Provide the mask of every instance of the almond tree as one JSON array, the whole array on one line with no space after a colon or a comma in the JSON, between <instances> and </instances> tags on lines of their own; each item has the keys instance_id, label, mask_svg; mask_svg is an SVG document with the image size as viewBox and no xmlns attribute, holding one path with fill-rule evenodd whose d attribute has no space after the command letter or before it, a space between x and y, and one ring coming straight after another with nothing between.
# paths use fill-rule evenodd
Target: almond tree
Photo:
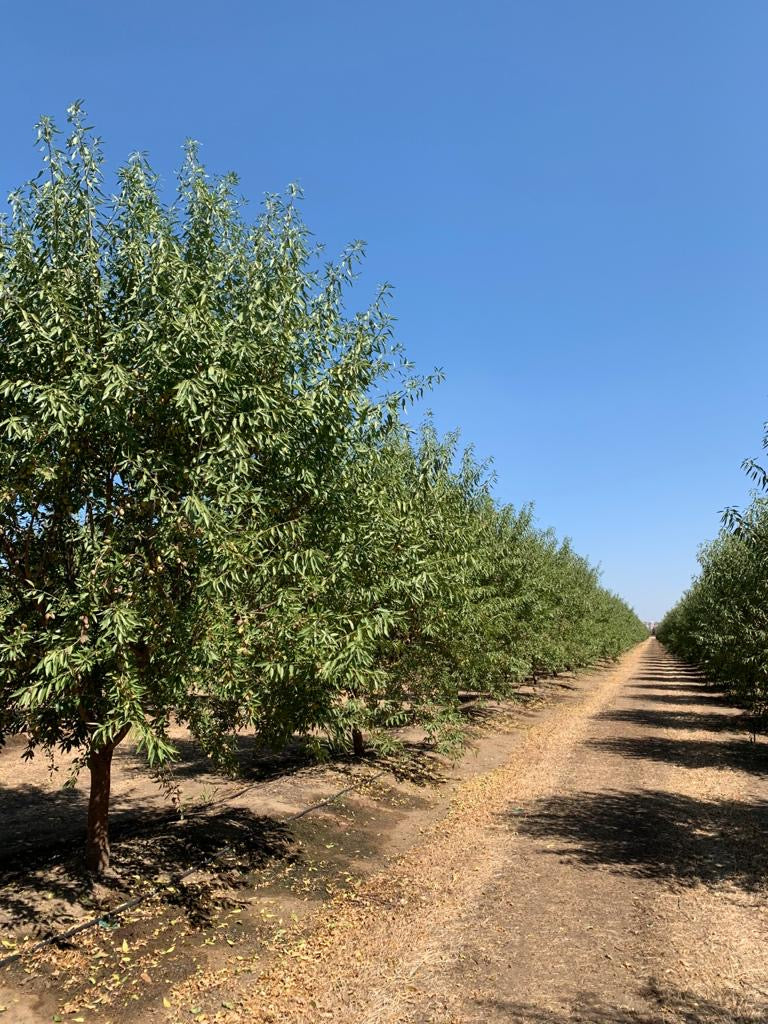
<instances>
[{"instance_id":1,"label":"almond tree","mask_svg":"<svg viewBox=\"0 0 768 1024\"><path fill-rule=\"evenodd\" d=\"M87 860L94 873L109 866L108 815L112 753L130 731L151 765L165 765L176 756L168 737L171 719L187 724L211 755L225 760L241 726L275 745L296 734L324 734L362 754L367 734L416 720L438 741L456 737L460 689L504 693L530 673L552 671L623 650L644 633L631 610L600 587L597 573L549 532L533 528L531 512L497 505L484 464L457 452L457 437L438 438L430 423L414 438L401 420L402 410L432 382L415 377L393 338L385 290L365 312L347 316L344 299L362 248L355 244L338 262L322 265L298 214L296 193L269 197L255 223L244 218L233 175L212 179L189 144L173 206L166 205L147 159L138 155L118 172L116 195L104 191L99 143L74 105L65 144L50 119L39 124L44 171L11 197L11 215L0 229L0 734L24 733L30 757L37 747L75 753L75 768L90 771Z\"/></svg>"},{"instance_id":2,"label":"almond tree","mask_svg":"<svg viewBox=\"0 0 768 1024\"><path fill-rule=\"evenodd\" d=\"M390 322L380 300L364 313L346 319L342 306L343 287L352 277L359 245L325 268L319 265L297 213L295 196L269 197L256 224L242 218L234 176L210 179L189 145L174 206L163 205L157 179L142 155L119 170L116 196L105 196L99 145L77 105L69 110L66 142L47 118L37 128L45 170L13 196L0 238L0 734L25 733L30 756L38 746L77 753L76 765L90 770L87 861L95 873L109 866L108 811L112 752L129 731L154 766L175 755L167 734L171 717L187 722L209 751L223 756L235 728L250 724L281 734L316 722L314 692L332 686L363 632L387 629L387 609L369 608L350 623L339 599L325 600L338 551L329 550L326 533L342 538L358 489L413 387L391 340ZM395 372L402 387L383 387Z\"/></svg>"}]
</instances>

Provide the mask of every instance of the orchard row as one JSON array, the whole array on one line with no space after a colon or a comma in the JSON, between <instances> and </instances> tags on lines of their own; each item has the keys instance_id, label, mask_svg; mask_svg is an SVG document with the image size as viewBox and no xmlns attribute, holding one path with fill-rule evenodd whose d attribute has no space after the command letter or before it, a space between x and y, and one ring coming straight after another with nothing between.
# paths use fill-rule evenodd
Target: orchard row
<instances>
[{"instance_id":1,"label":"orchard row","mask_svg":"<svg viewBox=\"0 0 768 1024\"><path fill-rule=\"evenodd\" d=\"M765 719L768 712L768 501L759 493L745 512L731 519L715 541L704 547L700 554L701 571L690 589L664 619L657 632L660 639L675 653L704 669L708 679L719 684L754 714L756 720Z\"/></svg>"},{"instance_id":2,"label":"orchard row","mask_svg":"<svg viewBox=\"0 0 768 1024\"><path fill-rule=\"evenodd\" d=\"M38 125L44 169L15 194L0 244L0 734L25 733L30 749L75 750L90 771L89 858L94 871L108 864L107 816L111 751L130 731L153 767L173 761L170 722L185 722L211 756L227 762L238 729L253 729L266 743L279 744L298 734L356 748L389 741L393 726L419 722L438 745L457 741L460 691L507 694L523 679L616 656L646 633L631 609L600 586L598 573L566 543L535 527L530 509L501 506L493 499L487 469L428 423L414 432L406 413L434 381L417 376L393 338L386 288L364 312L349 315L344 301L362 250L355 244L336 262L326 264L297 212L297 195L269 196L256 221L245 218L234 176L209 177L190 144L171 205L143 155L120 169L114 196L106 193L99 143L75 106L64 141L50 120Z\"/></svg>"}]
</instances>

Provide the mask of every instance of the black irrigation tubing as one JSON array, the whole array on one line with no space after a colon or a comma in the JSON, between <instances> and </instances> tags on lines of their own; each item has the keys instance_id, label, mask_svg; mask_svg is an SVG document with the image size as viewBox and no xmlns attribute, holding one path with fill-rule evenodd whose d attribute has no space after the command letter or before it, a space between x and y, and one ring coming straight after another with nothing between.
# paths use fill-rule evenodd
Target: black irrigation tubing
<instances>
[{"instance_id":1,"label":"black irrigation tubing","mask_svg":"<svg viewBox=\"0 0 768 1024\"><path fill-rule=\"evenodd\" d=\"M118 917L146 901L151 897L174 887L196 872L216 860L234 851L234 846L230 844L215 852L185 871L172 877L169 881L153 887L144 893L125 901L110 911L105 912L62 932L52 935L18 951L0 958L0 969L39 951L45 947L63 942L112 918ZM284 825L293 822L334 802L345 794L355 791L387 774L388 770L384 769L353 784L343 788L325 799L283 819Z\"/></svg>"}]
</instances>

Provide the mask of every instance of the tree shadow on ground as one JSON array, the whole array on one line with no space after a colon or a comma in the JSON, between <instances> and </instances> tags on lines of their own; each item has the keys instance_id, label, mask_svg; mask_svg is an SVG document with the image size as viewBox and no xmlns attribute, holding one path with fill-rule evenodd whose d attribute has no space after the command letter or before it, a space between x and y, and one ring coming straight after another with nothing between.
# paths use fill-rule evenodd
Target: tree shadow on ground
<instances>
[{"instance_id":1,"label":"tree shadow on ground","mask_svg":"<svg viewBox=\"0 0 768 1024\"><path fill-rule=\"evenodd\" d=\"M732 992L716 1000L708 999L689 991L649 986L643 994L648 1003L658 1003L658 1009L634 1010L606 1003L603 997L584 991L573 1002L572 1008L559 1012L515 1000L495 999L478 999L477 1004L492 1020L497 1017L511 1024L628 1024L764 1024L768 1018L768 1004L754 1000L746 1001L742 993Z\"/></svg>"},{"instance_id":2,"label":"tree shadow on ground","mask_svg":"<svg viewBox=\"0 0 768 1024\"><path fill-rule=\"evenodd\" d=\"M768 725L768 716L758 708L749 708L735 696L730 696L719 691L706 690L708 691L690 693L685 692L673 693L623 694L623 699L656 704L677 705L688 705L726 709L736 713L720 716L721 723L717 728L730 728L734 731L748 731L754 733L766 733Z\"/></svg>"},{"instance_id":3,"label":"tree shadow on ground","mask_svg":"<svg viewBox=\"0 0 768 1024\"><path fill-rule=\"evenodd\" d=\"M361 766L390 773L400 782L407 781L420 786L437 786L446 780L446 759L437 753L433 744L423 739L403 739L389 752L371 747L361 759L325 742L319 758L317 744L297 736L281 749L267 748L254 734L237 735L233 771L217 767L207 756L200 743L190 736L173 738L178 757L169 777L171 783L194 782L196 795L183 804L186 814L208 813L211 807L223 805L237 789L328 767L356 782ZM4 826L3 843L0 849L0 869L41 852L49 860L81 843L87 804L84 785L63 789L67 771L62 770L60 787L20 783L0 787L0 819ZM130 749L118 748L113 770L113 794L110 813L110 829L115 839L130 833L151 832L179 819L179 813L168 798L151 808L141 805L142 796L120 791L115 782L134 773L144 786L152 778L144 760ZM472 730L486 729L511 709L521 720L530 716L541 697L533 695L512 696L502 703L474 693L463 694L460 710L471 746ZM4 756L20 756L24 744L10 739ZM18 775L23 778L24 765L19 758Z\"/></svg>"},{"instance_id":4,"label":"tree shadow on ground","mask_svg":"<svg viewBox=\"0 0 768 1024\"><path fill-rule=\"evenodd\" d=\"M12 922L34 936L63 929L87 916L90 907L110 907L153 879L173 875L204 860L221 847L231 846L239 866L232 876L232 886L265 860L290 860L290 832L278 821L227 803L252 787L251 800L259 804L259 783L308 771L312 778L329 768L342 776L334 789L364 783L369 773L385 772L420 786L434 786L444 781L448 764L426 740L407 740L392 754L371 750L361 759L328 748L326 759L318 761L315 750L299 740L280 752L268 751L249 736L239 738L238 758L243 769L236 775L216 772L194 739L175 741L182 759L174 775L194 778L204 788L213 787L213 797L205 796L186 810L184 819L169 802L141 803L141 792L146 792L147 768L129 751L117 769L126 776L141 772L144 790L117 791L113 797L109 819L114 871L108 879L95 885L83 866L88 787L68 788L22 783L0 788L0 819L5 824L0 851L0 923ZM206 895L190 883L167 895L166 902L178 902L195 924L204 923ZM226 873L216 867L216 877L223 888L231 887Z\"/></svg>"},{"instance_id":5,"label":"tree shadow on ground","mask_svg":"<svg viewBox=\"0 0 768 1024\"><path fill-rule=\"evenodd\" d=\"M706 687L711 685L706 677L702 672L677 665L655 666L646 666L629 676L629 681L637 681L643 683L662 683L666 682L699 687Z\"/></svg>"},{"instance_id":6,"label":"tree shadow on ground","mask_svg":"<svg viewBox=\"0 0 768 1024\"><path fill-rule=\"evenodd\" d=\"M87 792L84 787L51 789L33 784L19 782L0 791L0 820L4 822L3 842L0 848L0 882L6 870L33 865L39 860L54 863L70 854L73 845L80 846L84 841L85 825L88 801ZM114 839L135 827L141 828L156 820L158 827L179 818L178 811L167 812L135 805L130 799L117 796L112 799L110 811L110 833Z\"/></svg>"},{"instance_id":7,"label":"tree shadow on ground","mask_svg":"<svg viewBox=\"0 0 768 1024\"><path fill-rule=\"evenodd\" d=\"M234 891L248 884L251 873L274 861L293 863L297 858L290 828L277 820L253 814L241 808L229 808L224 811L166 825L147 834L116 835L112 842L112 865L108 876L95 881L85 870L81 853L69 847L55 855L44 851L29 856L11 872L5 873L0 890L0 913L32 935L49 932L55 925L59 930L93 912L107 912L125 900L194 871L196 877L165 892L168 902L182 907L194 925L207 922L212 888Z\"/></svg>"},{"instance_id":8,"label":"tree shadow on ground","mask_svg":"<svg viewBox=\"0 0 768 1024\"><path fill-rule=\"evenodd\" d=\"M426 742L422 744L409 744L392 753L375 752L370 755L369 763L371 768L381 771L387 771L399 782L408 782L421 787L439 785L446 781L446 764L435 752L433 747Z\"/></svg>"},{"instance_id":9,"label":"tree shadow on ground","mask_svg":"<svg viewBox=\"0 0 768 1024\"><path fill-rule=\"evenodd\" d=\"M742 725L742 716L724 713L680 710L674 711L665 709L628 708L630 709L613 709L602 712L595 717L597 721L624 723L644 728L718 732L722 731L738 733Z\"/></svg>"},{"instance_id":10,"label":"tree shadow on ground","mask_svg":"<svg viewBox=\"0 0 768 1024\"><path fill-rule=\"evenodd\" d=\"M644 736L640 737L619 737L589 740L587 744L590 748L635 760L645 760L687 768L706 768L733 769L760 776L768 775L768 746L745 739L728 742Z\"/></svg>"},{"instance_id":11,"label":"tree shadow on ground","mask_svg":"<svg viewBox=\"0 0 768 1024\"><path fill-rule=\"evenodd\" d=\"M692 670L682 669L676 666L672 668L665 666L652 671L644 671L633 674L630 678L629 682L653 683L660 685L679 685L683 686L707 688L711 685L702 673Z\"/></svg>"},{"instance_id":12,"label":"tree shadow on ground","mask_svg":"<svg viewBox=\"0 0 768 1024\"><path fill-rule=\"evenodd\" d=\"M622 699L652 703L679 705L695 705L727 708L734 706L727 698L720 694L705 692L696 692L681 691L670 693L622 693Z\"/></svg>"},{"instance_id":13,"label":"tree shadow on ground","mask_svg":"<svg viewBox=\"0 0 768 1024\"><path fill-rule=\"evenodd\" d=\"M471 730L488 728L496 725L512 712L517 720L524 721L534 716L548 695L550 684L555 689L571 690L576 688L564 683L552 682L548 680L546 686L538 687L535 692L520 694L516 693L507 697L483 697L462 703L459 709L463 724Z\"/></svg>"},{"instance_id":14,"label":"tree shadow on ground","mask_svg":"<svg viewBox=\"0 0 768 1024\"><path fill-rule=\"evenodd\" d=\"M253 744L251 737L239 737L238 768L235 772L216 769L195 740L175 740L180 760L173 765L169 779L172 785L190 778L199 784L196 797L182 804L187 819L203 815L209 820L211 809L224 805L243 789L310 770L320 771L327 766L351 780L358 780L360 765L400 772L398 776L427 784L441 781L433 750L425 743L404 743L402 756L381 757L372 752L361 760L344 753L330 751L322 761L307 744L297 743L275 754ZM0 819L3 823L3 843L0 849L0 872L23 862L28 864L40 857L50 862L62 856L69 857L72 847L82 844L88 802L87 787L65 788L63 773L60 786L56 788L21 782L0 789ZM130 753L115 766L113 773L113 795L110 806L110 834L115 841L131 835L157 832L181 820L180 812L158 786L154 789L149 768L140 758ZM114 782L121 775L127 779L134 772L139 775L146 791L157 793L161 801L142 805L140 794L119 791Z\"/></svg>"},{"instance_id":15,"label":"tree shadow on ground","mask_svg":"<svg viewBox=\"0 0 768 1024\"><path fill-rule=\"evenodd\" d=\"M545 855L563 858L592 867L606 867L636 876L672 880L682 884L729 882L747 891L764 887L768 865L768 847L764 841L768 826L768 802L708 801L662 791L610 791L594 793L586 792L560 796L534 805L527 815L510 815L510 824L517 833L543 840L561 840L562 846L544 848Z\"/></svg>"},{"instance_id":16,"label":"tree shadow on ground","mask_svg":"<svg viewBox=\"0 0 768 1024\"><path fill-rule=\"evenodd\" d=\"M627 679L627 684L642 689L671 689L682 689L694 692L706 693L721 690L720 686L712 682L705 676L698 672L682 670L677 667L669 668L665 671L661 670L639 672L632 675Z\"/></svg>"},{"instance_id":17,"label":"tree shadow on ground","mask_svg":"<svg viewBox=\"0 0 768 1024\"><path fill-rule=\"evenodd\" d=\"M284 747L276 750L265 746L255 735L241 734L236 737L233 755L233 770L218 767L206 754L199 742L192 737L174 738L173 745L177 752L177 758L172 767L174 777L178 779L214 776L224 779L236 778L248 782L266 781L281 776L288 776L318 763L316 748L303 738L295 738ZM144 769L144 762L137 757L136 764Z\"/></svg>"}]
</instances>

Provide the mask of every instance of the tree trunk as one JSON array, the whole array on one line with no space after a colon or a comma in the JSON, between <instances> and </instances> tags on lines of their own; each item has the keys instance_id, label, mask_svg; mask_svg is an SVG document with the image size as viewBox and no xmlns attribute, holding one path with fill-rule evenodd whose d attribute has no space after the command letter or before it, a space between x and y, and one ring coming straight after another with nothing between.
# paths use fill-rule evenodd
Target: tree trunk
<instances>
[{"instance_id":1,"label":"tree trunk","mask_svg":"<svg viewBox=\"0 0 768 1024\"><path fill-rule=\"evenodd\" d=\"M365 753L365 743L363 734L356 726L352 730L352 742L354 755L359 758L363 757Z\"/></svg>"},{"instance_id":2,"label":"tree trunk","mask_svg":"<svg viewBox=\"0 0 768 1024\"><path fill-rule=\"evenodd\" d=\"M97 750L92 751L88 759L88 765L90 773L90 788L87 829L86 861L89 872L98 876L110 867L110 849L108 823L110 796L112 759L115 748L128 732L128 727L124 727L112 741Z\"/></svg>"}]
</instances>

